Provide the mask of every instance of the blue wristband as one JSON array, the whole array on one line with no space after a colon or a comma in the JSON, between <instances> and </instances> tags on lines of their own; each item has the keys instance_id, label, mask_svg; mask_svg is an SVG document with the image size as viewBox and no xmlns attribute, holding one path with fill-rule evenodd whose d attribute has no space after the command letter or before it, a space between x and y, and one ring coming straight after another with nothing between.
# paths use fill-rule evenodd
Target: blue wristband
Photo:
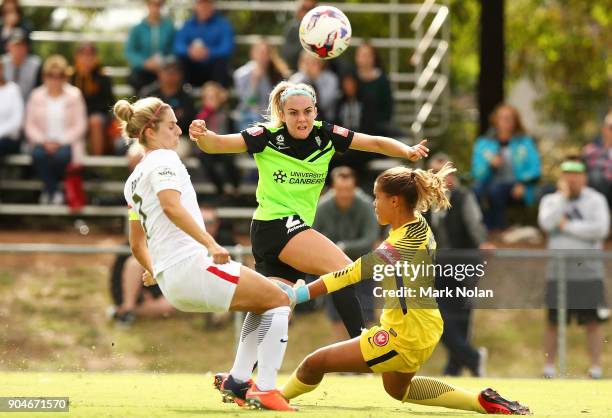
<instances>
[{"instance_id":1,"label":"blue wristband","mask_svg":"<svg viewBox=\"0 0 612 418\"><path fill-rule=\"evenodd\" d=\"M296 304L302 303L307 301L310 300L310 295L309 290L307 286L301 286L296 289L295 290L296 300Z\"/></svg>"}]
</instances>

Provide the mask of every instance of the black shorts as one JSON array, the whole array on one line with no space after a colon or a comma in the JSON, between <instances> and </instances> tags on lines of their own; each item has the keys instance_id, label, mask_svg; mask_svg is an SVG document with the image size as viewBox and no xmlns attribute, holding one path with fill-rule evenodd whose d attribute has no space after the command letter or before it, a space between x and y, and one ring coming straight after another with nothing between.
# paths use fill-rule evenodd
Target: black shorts
<instances>
[{"instance_id":1,"label":"black shorts","mask_svg":"<svg viewBox=\"0 0 612 418\"><path fill-rule=\"evenodd\" d=\"M297 215L294 215L269 221L255 220L252 221L250 234L252 247L252 251L255 261L255 270L266 277L277 277L285 279L295 283L300 279L305 279L305 273L299 271L278 259L280 253L289 241L297 234L311 228Z\"/></svg>"},{"instance_id":2,"label":"black shorts","mask_svg":"<svg viewBox=\"0 0 612 418\"><path fill-rule=\"evenodd\" d=\"M599 323L604 322L609 318L602 316L600 316L597 309L568 309L566 317L566 323L570 325L572 318L576 318L576 320L579 325L583 325L587 324L591 322L595 322ZM548 322L551 324L557 324L557 309L548 309Z\"/></svg>"},{"instance_id":3,"label":"black shorts","mask_svg":"<svg viewBox=\"0 0 612 418\"><path fill-rule=\"evenodd\" d=\"M122 254L117 257L111 270L110 285L110 290L114 305L118 306L122 305L123 301L122 274L124 265L129 257L129 255ZM147 292L155 299L156 299L163 295L161 291L157 285L147 287L143 286L140 291L136 302L138 306L144 301L144 293Z\"/></svg>"}]
</instances>

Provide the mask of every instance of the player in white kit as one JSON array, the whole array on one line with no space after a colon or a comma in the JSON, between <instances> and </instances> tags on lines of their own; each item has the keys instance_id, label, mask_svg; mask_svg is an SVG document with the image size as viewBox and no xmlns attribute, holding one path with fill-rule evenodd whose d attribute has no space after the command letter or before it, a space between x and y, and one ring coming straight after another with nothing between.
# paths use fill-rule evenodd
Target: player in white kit
<instances>
[{"instance_id":1,"label":"player in white kit","mask_svg":"<svg viewBox=\"0 0 612 418\"><path fill-rule=\"evenodd\" d=\"M249 404L270 409L293 409L275 388L276 376L286 350L289 309L289 298L278 286L258 273L230 259L228 251L219 245L206 231L190 176L175 151L181 132L172 108L157 98L149 97L132 104L123 99L114 105L114 113L121 122L125 137L137 140L144 147L145 155L129 177L124 187L124 195L129 207L129 239L132 252L145 270L143 277L145 285L157 284L168 301L179 310L190 312L241 311L252 312L250 326L243 328L241 349L246 350L257 360L259 369L257 382L247 387L245 397ZM254 344L245 344L248 335L254 333L258 336Z\"/></svg>"}]
</instances>

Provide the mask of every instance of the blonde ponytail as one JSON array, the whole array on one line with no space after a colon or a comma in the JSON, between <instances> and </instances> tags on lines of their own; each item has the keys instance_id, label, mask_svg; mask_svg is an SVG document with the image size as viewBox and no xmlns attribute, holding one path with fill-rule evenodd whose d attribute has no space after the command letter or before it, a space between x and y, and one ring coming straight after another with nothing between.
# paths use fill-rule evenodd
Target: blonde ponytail
<instances>
[{"instance_id":1,"label":"blonde ponytail","mask_svg":"<svg viewBox=\"0 0 612 418\"><path fill-rule=\"evenodd\" d=\"M132 105L126 100L121 100L117 101L113 108L113 112L119 121L125 138L136 139L141 145L146 145L145 131L147 127L157 131L159 122L162 118L165 107L171 108L157 97L148 97L139 100Z\"/></svg>"}]
</instances>

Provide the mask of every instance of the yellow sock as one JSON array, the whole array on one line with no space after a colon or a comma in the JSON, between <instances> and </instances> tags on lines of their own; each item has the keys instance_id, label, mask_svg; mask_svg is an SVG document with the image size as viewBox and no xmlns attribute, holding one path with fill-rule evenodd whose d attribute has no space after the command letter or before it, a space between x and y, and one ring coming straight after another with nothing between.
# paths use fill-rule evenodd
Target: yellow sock
<instances>
[{"instance_id":1,"label":"yellow sock","mask_svg":"<svg viewBox=\"0 0 612 418\"><path fill-rule=\"evenodd\" d=\"M317 388L319 384L311 385L306 384L302 382L297 378L296 371L294 372L281 390L281 392L286 399L292 399L305 393L310 392Z\"/></svg>"},{"instance_id":2,"label":"yellow sock","mask_svg":"<svg viewBox=\"0 0 612 418\"><path fill-rule=\"evenodd\" d=\"M421 405L445 407L447 408L472 411L482 413L487 413L480 404L478 400L478 394L466 390L443 382L437 379L428 377L422 377L413 377L404 397L402 401Z\"/></svg>"}]
</instances>

